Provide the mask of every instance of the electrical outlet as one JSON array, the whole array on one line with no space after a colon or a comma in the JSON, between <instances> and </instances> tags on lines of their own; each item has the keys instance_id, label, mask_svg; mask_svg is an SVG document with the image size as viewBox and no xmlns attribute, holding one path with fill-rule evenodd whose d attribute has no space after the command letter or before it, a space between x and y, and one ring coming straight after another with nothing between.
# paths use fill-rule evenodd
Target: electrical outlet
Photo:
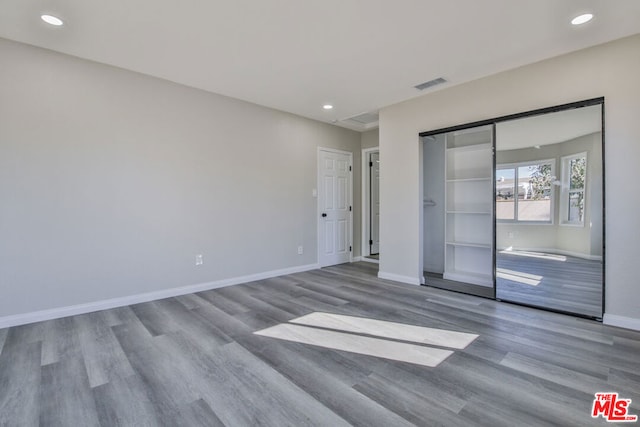
<instances>
[{"instance_id":1,"label":"electrical outlet","mask_svg":"<svg viewBox=\"0 0 640 427\"><path fill-rule=\"evenodd\" d=\"M203 259L203 255L201 254L197 254L195 257L195 264L196 266L203 265L204 261Z\"/></svg>"},{"instance_id":2,"label":"electrical outlet","mask_svg":"<svg viewBox=\"0 0 640 427\"><path fill-rule=\"evenodd\" d=\"M303 246L298 246L298 254L301 255L303 254Z\"/></svg>"}]
</instances>

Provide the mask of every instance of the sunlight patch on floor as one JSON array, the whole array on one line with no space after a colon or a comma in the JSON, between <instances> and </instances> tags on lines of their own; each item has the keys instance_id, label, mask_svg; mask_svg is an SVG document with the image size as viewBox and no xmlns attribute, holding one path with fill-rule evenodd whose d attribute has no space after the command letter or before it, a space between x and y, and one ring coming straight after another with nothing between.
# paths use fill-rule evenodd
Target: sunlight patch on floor
<instances>
[{"instance_id":1,"label":"sunlight patch on floor","mask_svg":"<svg viewBox=\"0 0 640 427\"><path fill-rule=\"evenodd\" d=\"M476 339L478 335L447 330L431 328L367 318L319 312L315 312L289 321L292 323L301 324L355 333L364 334L423 344L428 344L459 349L463 349Z\"/></svg>"},{"instance_id":2,"label":"sunlight patch on floor","mask_svg":"<svg viewBox=\"0 0 640 427\"><path fill-rule=\"evenodd\" d=\"M457 349L464 349L477 338L478 334L472 334L385 321L367 318L318 312L309 314L275 326L254 332L253 334L279 339L327 348L399 361L430 367L436 367L455 352L451 350L427 346L426 344ZM409 342L392 341L391 339L405 341Z\"/></svg>"}]
</instances>

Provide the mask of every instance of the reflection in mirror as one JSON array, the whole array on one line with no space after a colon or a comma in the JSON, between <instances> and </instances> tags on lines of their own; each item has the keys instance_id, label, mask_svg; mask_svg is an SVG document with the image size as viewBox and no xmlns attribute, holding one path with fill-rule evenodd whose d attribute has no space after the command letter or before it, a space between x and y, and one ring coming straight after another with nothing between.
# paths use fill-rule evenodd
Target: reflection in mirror
<instances>
[{"instance_id":1,"label":"reflection in mirror","mask_svg":"<svg viewBox=\"0 0 640 427\"><path fill-rule=\"evenodd\" d=\"M496 217L496 298L596 318L602 318L603 267L602 108L600 104L502 122L496 125L495 213Z\"/></svg>"}]
</instances>

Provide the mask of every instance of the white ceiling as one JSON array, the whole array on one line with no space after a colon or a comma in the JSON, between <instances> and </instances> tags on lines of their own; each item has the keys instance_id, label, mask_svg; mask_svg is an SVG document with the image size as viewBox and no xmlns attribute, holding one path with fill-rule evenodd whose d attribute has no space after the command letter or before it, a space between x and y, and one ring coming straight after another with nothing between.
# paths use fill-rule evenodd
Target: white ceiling
<instances>
[{"instance_id":1,"label":"white ceiling","mask_svg":"<svg viewBox=\"0 0 640 427\"><path fill-rule=\"evenodd\" d=\"M326 122L343 119L422 95L412 86L442 76L450 82L429 90L436 90L536 61L640 32L640 0L232 0L0 0L0 37L18 41L139 72ZM580 27L570 26L569 19L585 11L595 13L594 20ZM41 13L51 13L63 19L67 25L56 29L40 21ZM331 112L321 109L325 102L336 106ZM353 123L342 126L363 130Z\"/></svg>"}]
</instances>

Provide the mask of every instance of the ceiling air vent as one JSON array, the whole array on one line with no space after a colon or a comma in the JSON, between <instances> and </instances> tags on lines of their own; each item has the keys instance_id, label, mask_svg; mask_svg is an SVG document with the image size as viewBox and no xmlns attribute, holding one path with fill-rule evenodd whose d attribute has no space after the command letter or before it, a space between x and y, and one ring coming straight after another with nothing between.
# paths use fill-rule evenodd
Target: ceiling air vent
<instances>
[{"instance_id":1,"label":"ceiling air vent","mask_svg":"<svg viewBox=\"0 0 640 427\"><path fill-rule=\"evenodd\" d=\"M420 84L415 86L414 87L419 90L423 90L446 82L447 80L441 77Z\"/></svg>"},{"instance_id":2,"label":"ceiling air vent","mask_svg":"<svg viewBox=\"0 0 640 427\"><path fill-rule=\"evenodd\" d=\"M378 124L379 117L377 112L367 112L341 120L341 122L347 124L354 125L359 128L367 129L372 128L377 126Z\"/></svg>"},{"instance_id":3,"label":"ceiling air vent","mask_svg":"<svg viewBox=\"0 0 640 427\"><path fill-rule=\"evenodd\" d=\"M346 119L349 120L354 121L358 123L363 125L367 125L378 121L379 119L378 114L376 113L365 113Z\"/></svg>"}]
</instances>

